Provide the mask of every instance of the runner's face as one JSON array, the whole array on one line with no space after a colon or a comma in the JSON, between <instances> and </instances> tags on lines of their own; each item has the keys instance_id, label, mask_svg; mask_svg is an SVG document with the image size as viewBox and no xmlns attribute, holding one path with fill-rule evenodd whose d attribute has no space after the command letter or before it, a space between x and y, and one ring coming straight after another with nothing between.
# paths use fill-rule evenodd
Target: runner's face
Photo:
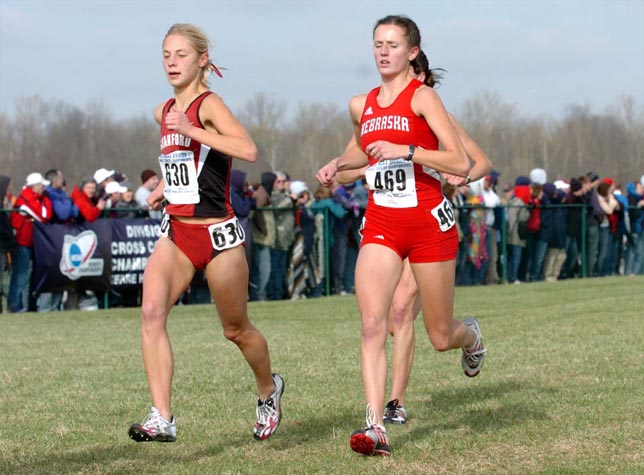
<instances>
[{"instance_id":1,"label":"runner's face","mask_svg":"<svg viewBox=\"0 0 644 475\"><path fill-rule=\"evenodd\" d=\"M404 29L395 25L379 25L374 32L374 57L379 71L382 76L393 76L408 70L410 61L417 55L418 47L410 48L404 33Z\"/></svg>"},{"instance_id":2,"label":"runner's face","mask_svg":"<svg viewBox=\"0 0 644 475\"><path fill-rule=\"evenodd\" d=\"M169 83L175 87L184 87L196 80L200 79L201 69L207 64L208 58L207 53L199 55L188 38L182 35L175 34L167 36L163 45L163 64Z\"/></svg>"}]
</instances>

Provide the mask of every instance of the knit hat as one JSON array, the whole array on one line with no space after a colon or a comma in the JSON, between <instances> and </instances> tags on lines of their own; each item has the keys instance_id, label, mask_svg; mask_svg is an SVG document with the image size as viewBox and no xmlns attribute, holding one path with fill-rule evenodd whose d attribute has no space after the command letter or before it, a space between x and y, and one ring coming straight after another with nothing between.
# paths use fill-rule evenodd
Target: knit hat
<instances>
[{"instance_id":1,"label":"knit hat","mask_svg":"<svg viewBox=\"0 0 644 475\"><path fill-rule=\"evenodd\" d=\"M147 169L141 173L141 180L142 184L144 184L151 178L158 175L153 170Z\"/></svg>"},{"instance_id":2,"label":"knit hat","mask_svg":"<svg viewBox=\"0 0 644 475\"><path fill-rule=\"evenodd\" d=\"M613 185L614 181L613 179L608 177L604 177L601 181L609 185Z\"/></svg>"},{"instance_id":3,"label":"knit hat","mask_svg":"<svg viewBox=\"0 0 644 475\"><path fill-rule=\"evenodd\" d=\"M528 177L522 176L520 176L516 178L515 182L515 186L528 185L532 184L531 183L530 179Z\"/></svg>"}]
</instances>

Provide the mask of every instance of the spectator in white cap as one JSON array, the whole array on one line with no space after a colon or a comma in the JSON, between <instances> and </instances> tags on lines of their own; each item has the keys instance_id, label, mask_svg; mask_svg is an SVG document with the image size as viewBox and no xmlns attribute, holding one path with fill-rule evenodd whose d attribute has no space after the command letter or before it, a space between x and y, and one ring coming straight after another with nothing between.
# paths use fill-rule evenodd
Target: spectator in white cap
<instances>
[{"instance_id":1,"label":"spectator in white cap","mask_svg":"<svg viewBox=\"0 0 644 475\"><path fill-rule=\"evenodd\" d=\"M96 195L98 199L107 199L105 188L108 182L115 181L115 170L108 170L104 168L101 168L96 170L93 176L94 181L97 183L97 191Z\"/></svg>"},{"instance_id":2,"label":"spectator in white cap","mask_svg":"<svg viewBox=\"0 0 644 475\"><path fill-rule=\"evenodd\" d=\"M547 174L545 170L540 168L536 168L530 171L530 179L532 184L544 185L547 181Z\"/></svg>"},{"instance_id":3,"label":"spectator in white cap","mask_svg":"<svg viewBox=\"0 0 644 475\"><path fill-rule=\"evenodd\" d=\"M15 231L15 237L18 245L13 263L7 305L10 312L20 312L28 310L31 305L35 308L35 301L30 302L31 293L29 289L30 275L30 266L34 256L33 244L34 226L34 221L46 223L52 218L52 203L43 193L45 188L50 183L39 173L32 173L27 176L24 186L16 200L14 206L18 210L11 214L11 223Z\"/></svg>"},{"instance_id":4,"label":"spectator in white cap","mask_svg":"<svg viewBox=\"0 0 644 475\"><path fill-rule=\"evenodd\" d=\"M306 205L309 201L311 196L310 191L306 182L298 180L293 180L290 185L290 191L292 200L295 201L297 206L302 205Z\"/></svg>"},{"instance_id":5,"label":"spectator in white cap","mask_svg":"<svg viewBox=\"0 0 644 475\"><path fill-rule=\"evenodd\" d=\"M106 208L116 208L118 203L121 201L123 193L127 192L127 188L122 185L116 181L109 181L105 187L105 192L107 196Z\"/></svg>"}]
</instances>

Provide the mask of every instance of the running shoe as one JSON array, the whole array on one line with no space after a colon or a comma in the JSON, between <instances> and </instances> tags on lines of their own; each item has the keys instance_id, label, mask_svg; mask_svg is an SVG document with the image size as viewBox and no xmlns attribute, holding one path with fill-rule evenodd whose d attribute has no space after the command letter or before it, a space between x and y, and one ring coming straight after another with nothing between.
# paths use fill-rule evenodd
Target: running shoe
<instances>
[{"instance_id":1,"label":"running shoe","mask_svg":"<svg viewBox=\"0 0 644 475\"><path fill-rule=\"evenodd\" d=\"M484 346L480 327L477 318L467 318L462 322L472 329L476 333L477 337L476 341L470 348L462 347L462 357L461 361L463 369L467 377L474 377L479 374L483 366L487 350Z\"/></svg>"},{"instance_id":2,"label":"running shoe","mask_svg":"<svg viewBox=\"0 0 644 475\"><path fill-rule=\"evenodd\" d=\"M277 374L272 374L275 390L271 395L263 401L258 398L256 412L256 420L254 428L254 438L258 440L265 440L276 431L280 423L282 414L280 401L284 390L284 382L282 377Z\"/></svg>"},{"instance_id":3,"label":"running shoe","mask_svg":"<svg viewBox=\"0 0 644 475\"><path fill-rule=\"evenodd\" d=\"M385 408L383 419L385 424L405 424L407 421L407 412L404 406L400 405L398 399L395 399L388 402Z\"/></svg>"},{"instance_id":4,"label":"running shoe","mask_svg":"<svg viewBox=\"0 0 644 475\"><path fill-rule=\"evenodd\" d=\"M350 445L352 450L364 455L377 456L390 456L391 452L385 428L374 422L374 412L370 405L367 405L366 428L355 431L351 436L350 441Z\"/></svg>"},{"instance_id":5,"label":"running shoe","mask_svg":"<svg viewBox=\"0 0 644 475\"><path fill-rule=\"evenodd\" d=\"M176 439L176 426L174 417L169 421L162 416L157 409L153 406L150 412L141 424L132 424L129 430L129 437L136 442L174 442Z\"/></svg>"}]
</instances>

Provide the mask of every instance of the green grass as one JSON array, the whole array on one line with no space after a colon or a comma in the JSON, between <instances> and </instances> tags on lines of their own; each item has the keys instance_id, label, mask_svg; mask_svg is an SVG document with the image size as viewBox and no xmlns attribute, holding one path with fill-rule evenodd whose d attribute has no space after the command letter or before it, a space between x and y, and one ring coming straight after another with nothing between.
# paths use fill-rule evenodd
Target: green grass
<instances>
[{"instance_id":1,"label":"green grass","mask_svg":"<svg viewBox=\"0 0 644 475\"><path fill-rule=\"evenodd\" d=\"M0 315L0 473L49 474L289 474L311 473L562 474L644 474L644 277L623 277L531 284L456 289L456 315L478 315L490 351L482 374L474 379L465 378L460 367L460 352L438 353L432 350L420 320L416 321L417 351L406 403L410 416L408 425L389 428L392 458L367 458L351 452L347 442L352 431L364 424L364 405L359 366L360 324L353 295L303 301L250 304L251 319L269 340L274 369L285 377L284 418L279 431L266 442L255 442L251 434L255 405L254 380L239 351L223 338L212 306L175 307L170 317L169 328L175 354L173 406L178 423L178 441L173 444L136 444L126 436L129 425L144 418L150 403L139 347L139 309L43 314Z\"/></svg>"}]
</instances>

